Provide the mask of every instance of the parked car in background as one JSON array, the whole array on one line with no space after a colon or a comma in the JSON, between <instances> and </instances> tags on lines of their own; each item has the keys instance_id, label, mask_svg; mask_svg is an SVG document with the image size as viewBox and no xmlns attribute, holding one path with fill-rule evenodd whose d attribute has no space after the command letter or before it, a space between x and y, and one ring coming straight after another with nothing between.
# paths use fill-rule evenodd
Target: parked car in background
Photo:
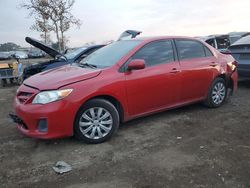
<instances>
[{"instance_id":1,"label":"parked car in background","mask_svg":"<svg viewBox=\"0 0 250 188\"><path fill-rule=\"evenodd\" d=\"M24 81L23 85L18 89L14 102L15 114L9 114L17 124L18 129L24 134L33 137L47 139L70 136L74 135L79 139L91 143L99 143L107 140L117 131L119 124L135 118L197 102L203 102L209 107L215 108L221 106L228 96L229 90L233 91L237 90L237 64L232 56L222 54L209 45L193 38L183 37L150 37L116 41L94 52L77 64L70 65L35 75Z\"/></svg>"},{"instance_id":2,"label":"parked car in background","mask_svg":"<svg viewBox=\"0 0 250 188\"><path fill-rule=\"evenodd\" d=\"M26 52L22 51L15 51L14 56L16 59L27 59L28 58L28 54Z\"/></svg>"},{"instance_id":3,"label":"parked car in background","mask_svg":"<svg viewBox=\"0 0 250 188\"><path fill-rule=\"evenodd\" d=\"M135 38L142 33L141 31L133 30L127 30L125 31L119 36L118 41L121 40L127 39L131 39Z\"/></svg>"},{"instance_id":4,"label":"parked car in background","mask_svg":"<svg viewBox=\"0 0 250 188\"><path fill-rule=\"evenodd\" d=\"M52 48L46 45L41 42L31 38L27 37L25 38L26 42L43 51L53 58L52 60L49 60L45 62L38 63L32 64L24 68L23 77L24 80L31 76L44 71L59 67L65 65L75 63L77 63L88 55L92 53L100 48L104 46L105 45L95 45L86 47L82 47L74 50L69 53L65 54L63 54Z\"/></svg>"},{"instance_id":5,"label":"parked car in background","mask_svg":"<svg viewBox=\"0 0 250 188\"><path fill-rule=\"evenodd\" d=\"M250 32L232 32L228 33L230 41L230 44L232 44L241 38L246 36L249 35L250 35Z\"/></svg>"},{"instance_id":6,"label":"parked car in background","mask_svg":"<svg viewBox=\"0 0 250 188\"><path fill-rule=\"evenodd\" d=\"M209 35L211 36L201 37L196 37L203 41L207 43L212 46L218 50L223 52L224 51L230 46L230 42L229 35Z\"/></svg>"},{"instance_id":7,"label":"parked car in background","mask_svg":"<svg viewBox=\"0 0 250 188\"><path fill-rule=\"evenodd\" d=\"M248 35L238 40L230 46L226 52L227 53L231 54L236 60L238 63L238 72L240 77L243 78L250 78L250 35Z\"/></svg>"},{"instance_id":8,"label":"parked car in background","mask_svg":"<svg viewBox=\"0 0 250 188\"><path fill-rule=\"evenodd\" d=\"M0 52L0 60L6 60L11 59L11 54L8 52Z\"/></svg>"},{"instance_id":9,"label":"parked car in background","mask_svg":"<svg viewBox=\"0 0 250 188\"><path fill-rule=\"evenodd\" d=\"M44 57L44 53L40 50L30 50L28 53L28 57L31 58L40 58Z\"/></svg>"}]
</instances>

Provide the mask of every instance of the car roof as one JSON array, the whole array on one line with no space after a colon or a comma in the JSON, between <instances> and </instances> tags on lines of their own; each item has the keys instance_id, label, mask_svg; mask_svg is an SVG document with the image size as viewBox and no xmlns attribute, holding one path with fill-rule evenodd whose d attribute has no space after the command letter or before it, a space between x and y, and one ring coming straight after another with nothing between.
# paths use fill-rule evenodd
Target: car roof
<instances>
[{"instance_id":1,"label":"car roof","mask_svg":"<svg viewBox=\"0 0 250 188\"><path fill-rule=\"evenodd\" d=\"M150 36L148 37L138 37L131 39L124 39L121 41L137 41L135 40L139 41L143 41L147 42L159 40L174 39L185 39L196 40L200 41L197 38L185 36L152 36L152 37Z\"/></svg>"}]
</instances>

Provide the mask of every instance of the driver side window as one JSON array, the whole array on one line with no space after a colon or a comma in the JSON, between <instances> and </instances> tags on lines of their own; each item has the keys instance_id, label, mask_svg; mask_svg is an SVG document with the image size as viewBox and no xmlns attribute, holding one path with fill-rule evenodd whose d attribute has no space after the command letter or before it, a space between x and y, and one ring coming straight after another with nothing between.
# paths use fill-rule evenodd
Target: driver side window
<instances>
[{"instance_id":1,"label":"driver side window","mask_svg":"<svg viewBox=\"0 0 250 188\"><path fill-rule=\"evenodd\" d=\"M146 45L139 50L131 59L131 60L136 59L141 59L145 60L146 66L152 66L160 64L167 63L174 61L174 53L171 40L163 40L165 41L160 41L152 42Z\"/></svg>"}]
</instances>

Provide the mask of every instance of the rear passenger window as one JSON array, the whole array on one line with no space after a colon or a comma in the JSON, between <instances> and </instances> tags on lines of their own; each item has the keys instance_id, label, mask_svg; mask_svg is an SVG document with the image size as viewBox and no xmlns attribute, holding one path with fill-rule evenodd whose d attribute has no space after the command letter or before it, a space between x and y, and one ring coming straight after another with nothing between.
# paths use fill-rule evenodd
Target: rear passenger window
<instances>
[{"instance_id":1,"label":"rear passenger window","mask_svg":"<svg viewBox=\"0 0 250 188\"><path fill-rule=\"evenodd\" d=\"M179 56L180 60L186 59L201 58L206 56L205 53L203 46L204 45L199 42L191 40L176 40L176 43Z\"/></svg>"},{"instance_id":2,"label":"rear passenger window","mask_svg":"<svg viewBox=\"0 0 250 188\"><path fill-rule=\"evenodd\" d=\"M133 59L144 59L146 64L146 66L152 66L156 65L170 62L174 61L174 53L172 45L172 42L169 40L165 40L167 41L159 41L150 43L146 45L135 54L132 58Z\"/></svg>"},{"instance_id":3,"label":"rear passenger window","mask_svg":"<svg viewBox=\"0 0 250 188\"><path fill-rule=\"evenodd\" d=\"M212 52L205 46L204 45L204 49L205 51L206 57L210 57L213 56Z\"/></svg>"}]
</instances>

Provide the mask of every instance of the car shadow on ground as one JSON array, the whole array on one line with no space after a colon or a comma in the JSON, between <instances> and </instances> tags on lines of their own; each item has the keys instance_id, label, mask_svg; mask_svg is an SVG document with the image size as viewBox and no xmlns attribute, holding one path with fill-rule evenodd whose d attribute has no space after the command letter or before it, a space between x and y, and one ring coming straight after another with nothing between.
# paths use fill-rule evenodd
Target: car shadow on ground
<instances>
[{"instance_id":1,"label":"car shadow on ground","mask_svg":"<svg viewBox=\"0 0 250 188\"><path fill-rule=\"evenodd\" d=\"M121 124L119 130L127 129L128 128L133 127L139 124L143 124L143 122L150 121L156 121L165 118L170 117L174 115L182 115L187 112L190 113L191 113L202 110L206 110L209 108L207 108L201 103L196 103L190 105L176 108L162 111L163 112L155 113L150 115L137 118Z\"/></svg>"}]
</instances>

